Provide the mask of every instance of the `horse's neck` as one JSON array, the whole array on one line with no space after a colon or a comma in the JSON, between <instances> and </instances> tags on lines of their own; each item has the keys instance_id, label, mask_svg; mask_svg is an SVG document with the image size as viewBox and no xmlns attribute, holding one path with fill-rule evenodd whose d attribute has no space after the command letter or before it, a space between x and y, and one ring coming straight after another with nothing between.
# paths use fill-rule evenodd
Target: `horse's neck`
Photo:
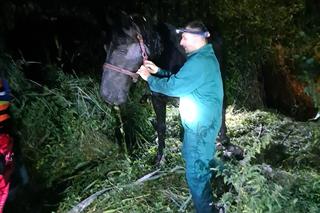
<instances>
[{"instance_id":1,"label":"horse's neck","mask_svg":"<svg viewBox=\"0 0 320 213\"><path fill-rule=\"evenodd\" d=\"M160 29L160 31L158 28L158 34L159 32L162 47L162 51L156 62L162 68L172 72L173 74L177 73L186 60L186 57L184 52L179 44L179 42L176 38L174 34L172 34L172 29L170 30L171 25L163 24Z\"/></svg>"}]
</instances>

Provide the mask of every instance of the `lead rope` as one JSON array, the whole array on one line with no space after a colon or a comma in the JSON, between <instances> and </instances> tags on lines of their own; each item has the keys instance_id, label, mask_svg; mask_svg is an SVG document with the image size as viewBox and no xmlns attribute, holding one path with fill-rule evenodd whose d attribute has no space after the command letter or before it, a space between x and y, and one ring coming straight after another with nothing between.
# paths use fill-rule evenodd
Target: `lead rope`
<instances>
[{"instance_id":1,"label":"lead rope","mask_svg":"<svg viewBox=\"0 0 320 213\"><path fill-rule=\"evenodd\" d=\"M103 68L104 71L108 69L128 75L131 77L132 77L134 83L136 83L139 77L140 76L136 73L123 68L118 67L109 63L104 63ZM143 59L143 62L148 59L147 51L146 50L142 36L139 32L137 35L138 42L139 40L139 45L141 50L141 54Z\"/></svg>"},{"instance_id":2,"label":"lead rope","mask_svg":"<svg viewBox=\"0 0 320 213\"><path fill-rule=\"evenodd\" d=\"M131 77L134 83L136 83L139 77L140 76L136 73L123 68L118 67L109 63L104 63L103 67L103 71L107 71L105 70L110 69L117 72L125 74Z\"/></svg>"}]
</instances>

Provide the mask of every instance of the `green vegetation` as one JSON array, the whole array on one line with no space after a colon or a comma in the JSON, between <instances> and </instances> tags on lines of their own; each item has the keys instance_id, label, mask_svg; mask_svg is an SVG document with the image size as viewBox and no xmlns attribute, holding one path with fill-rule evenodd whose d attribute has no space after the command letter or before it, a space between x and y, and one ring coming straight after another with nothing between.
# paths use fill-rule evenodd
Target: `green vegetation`
<instances>
[{"instance_id":1,"label":"green vegetation","mask_svg":"<svg viewBox=\"0 0 320 213\"><path fill-rule=\"evenodd\" d=\"M272 1L260 0L252 1L215 1L213 6L212 13L215 14L217 26L220 30L224 39L224 49L226 61L227 73L226 86L227 96L232 98L227 101L231 104L236 100L238 106L244 106L256 108L262 105L264 91L258 86L261 79L262 72L275 72L303 77L303 82L310 85L310 90L315 92L313 86L315 77L319 75L320 60L316 56L314 49L319 41L319 31L320 27L315 20L318 15L312 14L310 10L305 4L309 1L299 0L290 1L290 2L271 0ZM311 94L315 103L320 100L313 94ZM277 50L280 46L283 51L280 55Z\"/></svg>"},{"instance_id":2,"label":"green vegetation","mask_svg":"<svg viewBox=\"0 0 320 213\"><path fill-rule=\"evenodd\" d=\"M48 67L56 77L52 87L41 86L22 77L18 62L9 61L7 68L10 72L10 80L15 97L13 104L13 111L23 155L33 176L46 187L64 186L60 201L57 205L56 212L66 212L88 197L102 190L101 194L89 202L83 212L192 212L193 208L184 176L184 165L180 151L181 146L179 116L177 108L172 105L168 105L168 133L167 146L165 151L166 161L159 169L153 167L152 161L156 153L155 134L151 124L153 114L148 101L144 103L139 102L146 88L142 81L133 88L129 104L129 111L122 114L130 113L134 118L126 124L117 122L117 111L104 103L99 96L99 82L94 79L63 74L52 67ZM218 173L213 183L216 202L226 203L230 212L320 212L320 193L319 140L320 136L319 123L309 123L295 122L288 118L273 112L258 110L254 111L238 110L231 106L227 109L227 124L231 141L245 148L245 158L242 162L232 161L225 162L225 171ZM130 137L135 139L137 146L131 153L123 152L123 144L118 145L114 129L118 126L131 129ZM228 190L223 186L232 185Z\"/></svg>"}]
</instances>

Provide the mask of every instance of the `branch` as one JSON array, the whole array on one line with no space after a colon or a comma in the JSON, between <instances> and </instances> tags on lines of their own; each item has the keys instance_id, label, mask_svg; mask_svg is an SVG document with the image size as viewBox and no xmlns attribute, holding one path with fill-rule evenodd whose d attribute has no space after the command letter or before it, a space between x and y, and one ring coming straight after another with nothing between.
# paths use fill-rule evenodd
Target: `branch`
<instances>
[{"instance_id":1,"label":"branch","mask_svg":"<svg viewBox=\"0 0 320 213\"><path fill-rule=\"evenodd\" d=\"M135 185L142 184L147 181L151 180L155 180L167 175L171 173L180 173L182 172L178 170L184 169L184 168L180 166L176 166L168 172L163 172L162 174L158 174L160 171L160 169L158 169L152 172L145 175L134 182L132 183L121 186L121 188L124 188L129 187ZM79 203L71 209L68 213L79 213L81 212L93 202L98 197L103 194L116 188L118 188L118 186L113 186L115 187L109 187L101 190L93 194Z\"/></svg>"},{"instance_id":2,"label":"branch","mask_svg":"<svg viewBox=\"0 0 320 213\"><path fill-rule=\"evenodd\" d=\"M260 129L257 139L259 139L260 138L262 133L263 133L264 129L262 124L260 124Z\"/></svg>"},{"instance_id":3,"label":"branch","mask_svg":"<svg viewBox=\"0 0 320 213\"><path fill-rule=\"evenodd\" d=\"M99 196L110 190L114 189L114 187L108 187L110 188L106 188L95 193L90 196L84 200L79 203L75 206L69 211L67 212L70 213L79 213L81 212L88 206Z\"/></svg>"},{"instance_id":4,"label":"branch","mask_svg":"<svg viewBox=\"0 0 320 213\"><path fill-rule=\"evenodd\" d=\"M190 201L191 201L192 195L189 195L188 199L181 205L178 211L179 212L185 212L186 209Z\"/></svg>"},{"instance_id":5,"label":"branch","mask_svg":"<svg viewBox=\"0 0 320 213\"><path fill-rule=\"evenodd\" d=\"M156 170L146 175L141 178L139 178L136 182L135 180L134 184L139 184L144 182L148 180L153 176L159 172L161 170L159 169Z\"/></svg>"}]
</instances>

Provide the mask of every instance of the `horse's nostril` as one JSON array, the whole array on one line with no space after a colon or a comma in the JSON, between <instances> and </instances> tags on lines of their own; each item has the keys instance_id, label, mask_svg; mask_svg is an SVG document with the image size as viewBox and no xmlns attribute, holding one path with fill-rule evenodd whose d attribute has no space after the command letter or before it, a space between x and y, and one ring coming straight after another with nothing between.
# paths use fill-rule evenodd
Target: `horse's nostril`
<instances>
[{"instance_id":1,"label":"horse's nostril","mask_svg":"<svg viewBox=\"0 0 320 213\"><path fill-rule=\"evenodd\" d=\"M126 101L126 96L119 94L118 93L117 99L120 104L127 102Z\"/></svg>"},{"instance_id":2,"label":"horse's nostril","mask_svg":"<svg viewBox=\"0 0 320 213\"><path fill-rule=\"evenodd\" d=\"M111 102L116 102L117 101L117 97L113 94L111 93L109 96L109 100L113 101Z\"/></svg>"}]
</instances>

